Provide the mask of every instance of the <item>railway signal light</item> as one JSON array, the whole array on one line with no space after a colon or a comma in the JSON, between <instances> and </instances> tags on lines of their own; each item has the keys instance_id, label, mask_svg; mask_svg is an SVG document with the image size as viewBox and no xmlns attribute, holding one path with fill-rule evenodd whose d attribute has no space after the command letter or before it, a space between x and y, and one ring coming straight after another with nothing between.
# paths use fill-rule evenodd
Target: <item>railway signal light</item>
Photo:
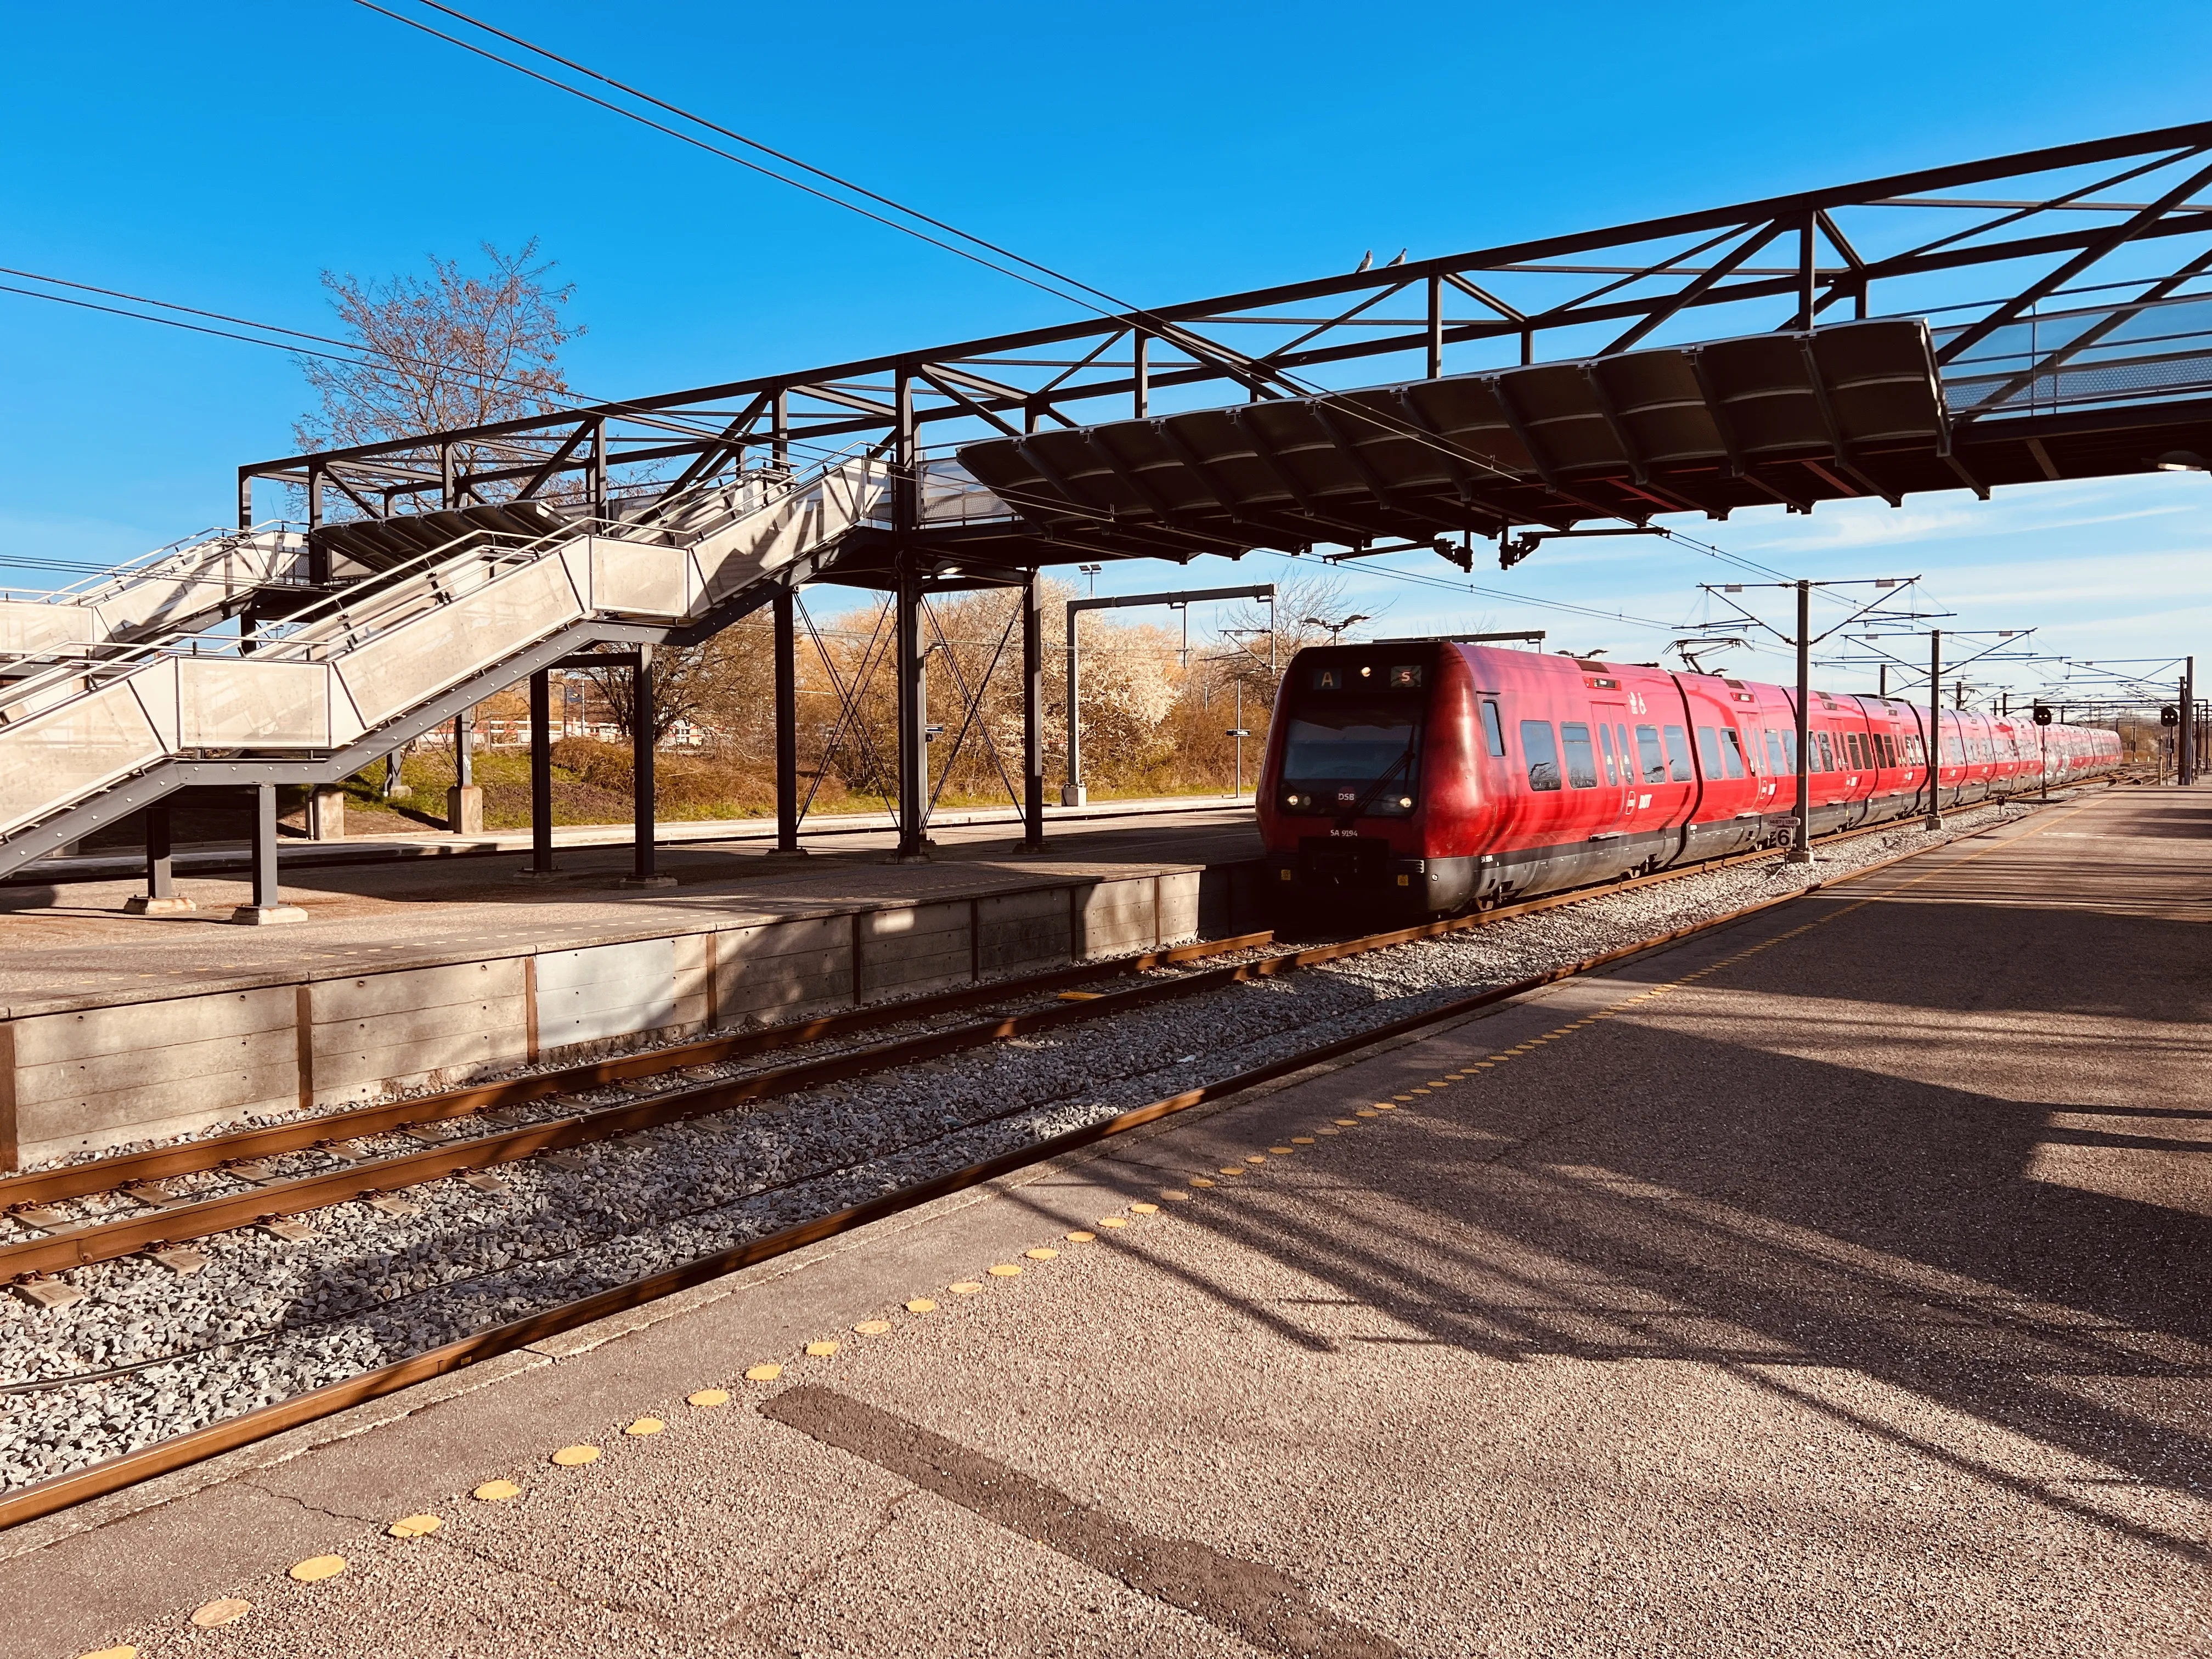
<instances>
[{"instance_id":1,"label":"railway signal light","mask_svg":"<svg viewBox=\"0 0 2212 1659\"><path fill-rule=\"evenodd\" d=\"M2177 726L2179 723L2179 711L2173 706L2163 706L2160 710L2160 722L2162 726L2169 727Z\"/></svg>"},{"instance_id":2,"label":"railway signal light","mask_svg":"<svg viewBox=\"0 0 2212 1659\"><path fill-rule=\"evenodd\" d=\"M2046 726L2053 723L2053 712L2048 706L2039 704L2034 707L2033 714L2033 723L2039 726Z\"/></svg>"}]
</instances>

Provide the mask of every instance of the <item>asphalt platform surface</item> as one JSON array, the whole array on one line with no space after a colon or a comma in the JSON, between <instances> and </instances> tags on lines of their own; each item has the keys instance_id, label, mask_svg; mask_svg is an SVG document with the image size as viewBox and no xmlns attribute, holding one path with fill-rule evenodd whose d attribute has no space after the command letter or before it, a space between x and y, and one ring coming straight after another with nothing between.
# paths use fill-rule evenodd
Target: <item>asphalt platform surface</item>
<instances>
[{"instance_id":1,"label":"asphalt platform surface","mask_svg":"<svg viewBox=\"0 0 2212 1659\"><path fill-rule=\"evenodd\" d=\"M2206 1024L2212 791L2130 789L2070 803L1344 1064L1166 1124L0 1538L0 1646L9 1655L574 1655L2200 1654L2212 1650L2212 1160ZM343 1569L305 1583L287 1570L327 1556ZM409 1540L386 1529L413 1515L440 1525Z\"/></svg>"},{"instance_id":2,"label":"asphalt platform surface","mask_svg":"<svg viewBox=\"0 0 2212 1659\"><path fill-rule=\"evenodd\" d=\"M1014 853L1020 826L982 815L950 815L930 830L937 848L927 864L891 866L894 831L825 823L803 838L801 855L777 855L771 825L665 825L655 862L673 887L626 890L631 848L590 832L562 832L554 879L522 882L528 846L446 856L391 856L392 844L283 843L280 869L284 902L307 912L307 922L278 928L235 927L228 917L252 896L244 872L179 874L175 887L199 908L191 915L129 916L123 908L143 882L109 872L114 860L88 860L58 866L52 883L0 886L0 1016L33 1014L295 980L435 965L541 949L564 949L830 910L960 896L1084 877L1117 877L1255 860L1262 851L1249 798L1105 805L1048 813L1043 854Z\"/></svg>"}]
</instances>

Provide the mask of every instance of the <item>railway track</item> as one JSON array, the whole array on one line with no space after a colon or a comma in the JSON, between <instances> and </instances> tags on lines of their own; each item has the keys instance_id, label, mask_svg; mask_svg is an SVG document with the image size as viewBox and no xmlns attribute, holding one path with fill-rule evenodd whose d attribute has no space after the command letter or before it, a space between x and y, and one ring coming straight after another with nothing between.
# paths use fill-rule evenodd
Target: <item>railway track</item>
<instances>
[{"instance_id":1,"label":"railway track","mask_svg":"<svg viewBox=\"0 0 2212 1659\"><path fill-rule=\"evenodd\" d=\"M147 1253L167 1253L198 1240L450 1177L485 1177L506 1165L1019 1037L1113 1016L1162 1001L1413 942L1477 929L1629 891L1773 860L1778 850L1760 849L1454 918L1301 949L1271 951L1273 932L1251 933L641 1053L0 1178L0 1208L27 1236L0 1240L0 1280L30 1285L74 1268ZM726 1078L698 1079L701 1070L882 1029L1057 995L1071 999ZM622 1085L654 1090L649 1097L517 1125L506 1115L537 1103ZM52 1206L88 1198L125 1208L116 1218L70 1219ZM307 1172L277 1173L270 1161L305 1152L322 1166ZM362 1143L395 1136L416 1141L415 1149L377 1154ZM1822 837L1825 846L1900 828L1887 823ZM1079 988L1164 973L1130 989L1088 993ZM186 1194L167 1183L203 1176L224 1190ZM1210 959L1242 954L1249 959L1207 968Z\"/></svg>"},{"instance_id":2,"label":"railway track","mask_svg":"<svg viewBox=\"0 0 2212 1659\"><path fill-rule=\"evenodd\" d=\"M15 1177L0 1183L0 1201L18 1206L119 1190L119 1181L228 1170L276 1149L311 1149L342 1136L457 1124L476 1133L389 1157L337 1160L336 1168L289 1179L257 1182L212 1197L151 1206L125 1218L64 1228L0 1245L0 1273L50 1273L459 1174L485 1176L500 1165L1024 1036L1093 1021L1243 981L1264 978L1778 856L1764 850L1483 913L1295 950L1269 951L1272 934L1249 934L669 1049ZM0 1500L0 1528L46 1514L696 1284L1169 1115L1742 919L1820 889L1820 882L1309 1047L1264 1064L653 1274L27 1487ZM1164 971L1175 976L978 1020L730 1079L685 1082L684 1071L853 1032ZM494 1115L504 1107L617 1081L673 1079L656 1096L511 1127ZM1856 878L1929 849L1917 847L1849 872ZM1823 838L1826 845L1904 827L1884 823ZM94 1379L82 1376L9 1386L9 1394ZM118 1369L116 1375L190 1357L171 1355Z\"/></svg>"}]
</instances>

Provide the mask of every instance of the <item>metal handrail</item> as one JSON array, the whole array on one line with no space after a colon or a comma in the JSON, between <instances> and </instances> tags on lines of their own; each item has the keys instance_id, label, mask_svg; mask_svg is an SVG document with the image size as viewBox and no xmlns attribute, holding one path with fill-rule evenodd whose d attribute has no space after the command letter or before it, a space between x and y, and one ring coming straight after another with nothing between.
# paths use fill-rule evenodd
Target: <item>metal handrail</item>
<instances>
[{"instance_id":1,"label":"metal handrail","mask_svg":"<svg viewBox=\"0 0 2212 1659\"><path fill-rule=\"evenodd\" d=\"M695 546L741 520L824 485L832 475L868 457L856 447L825 460L747 507L729 507L704 526L685 526L677 544L667 528L595 515L575 520L519 543L512 532L474 526L390 569L366 593L349 590L327 595L257 629L250 653L239 635L194 630L138 642L96 642L82 653L53 660L41 672L0 690L0 731L9 722L6 710L63 693L15 718L46 714L170 657L207 656L290 662L327 661L357 648L447 599L422 603L424 594L436 594L438 577L471 559L495 568L483 580L497 580L497 567L530 565L578 539L594 534L635 537L643 530L673 545ZM719 485L685 491L685 496L704 498L729 486ZM343 636L335 641L321 629L339 623Z\"/></svg>"}]
</instances>

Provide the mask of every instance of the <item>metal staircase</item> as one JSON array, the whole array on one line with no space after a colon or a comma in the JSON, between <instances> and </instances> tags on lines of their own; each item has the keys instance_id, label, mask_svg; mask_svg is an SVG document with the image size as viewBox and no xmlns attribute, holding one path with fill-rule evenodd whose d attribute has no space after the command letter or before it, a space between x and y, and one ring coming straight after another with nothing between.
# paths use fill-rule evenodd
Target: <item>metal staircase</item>
<instances>
[{"instance_id":1,"label":"metal staircase","mask_svg":"<svg viewBox=\"0 0 2212 1659\"><path fill-rule=\"evenodd\" d=\"M497 690L588 646L712 630L818 574L844 537L887 512L891 472L879 457L854 453L793 478L771 472L653 501L634 515L577 516L541 507L538 534L478 528L239 635L201 631L257 594L302 578L305 540L288 532L237 532L155 557L74 596L0 609L0 672L16 675L0 689L0 876L187 785L334 782Z\"/></svg>"},{"instance_id":2,"label":"metal staircase","mask_svg":"<svg viewBox=\"0 0 2212 1659\"><path fill-rule=\"evenodd\" d=\"M307 539L296 531L276 525L247 530L202 532L68 590L31 599L0 599L0 675L14 676L43 659L80 655L99 647L204 629L236 614L264 592L307 583Z\"/></svg>"}]
</instances>

